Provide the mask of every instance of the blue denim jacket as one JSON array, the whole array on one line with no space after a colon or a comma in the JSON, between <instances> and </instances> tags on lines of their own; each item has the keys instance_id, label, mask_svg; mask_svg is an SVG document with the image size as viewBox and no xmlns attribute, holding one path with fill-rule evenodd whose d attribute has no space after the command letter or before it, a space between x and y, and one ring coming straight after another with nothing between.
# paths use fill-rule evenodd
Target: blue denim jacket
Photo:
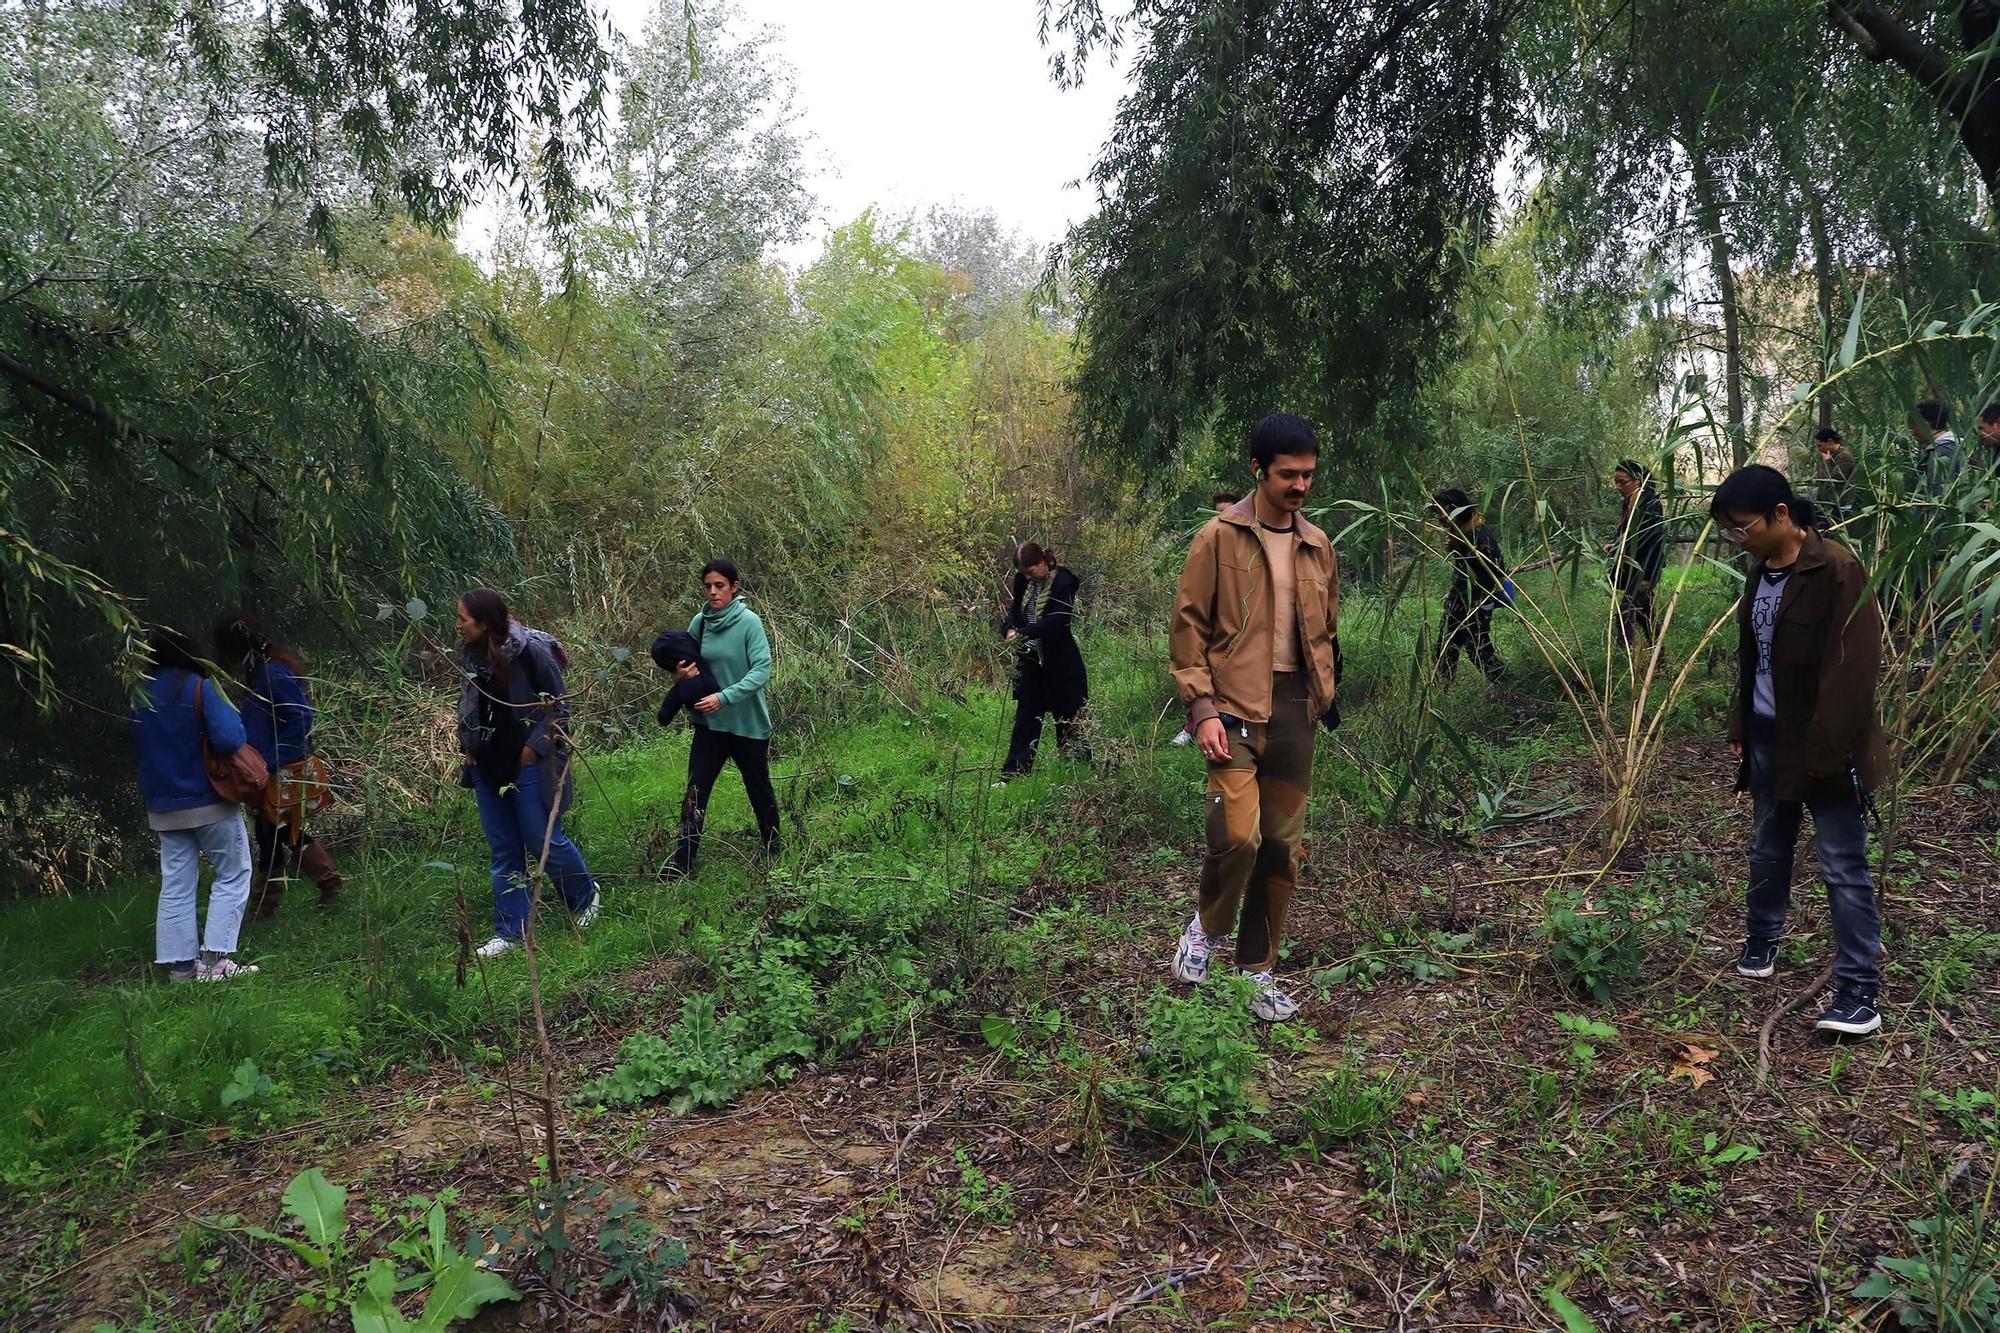
<instances>
[{"instance_id":1,"label":"blue denim jacket","mask_svg":"<svg viewBox=\"0 0 2000 1333\"><path fill-rule=\"evenodd\" d=\"M267 659L252 677L242 719L246 737L272 771L308 757L312 752L311 735L315 714L305 689L292 670L282 662Z\"/></svg>"},{"instance_id":2,"label":"blue denim jacket","mask_svg":"<svg viewBox=\"0 0 2000 1333\"><path fill-rule=\"evenodd\" d=\"M138 783L148 812L163 813L194 809L220 800L207 775L195 719L195 686L203 690L203 715L210 747L222 754L233 753L247 742L240 715L212 681L177 668L164 668L146 682L147 703L133 710L129 722L138 757Z\"/></svg>"}]
</instances>

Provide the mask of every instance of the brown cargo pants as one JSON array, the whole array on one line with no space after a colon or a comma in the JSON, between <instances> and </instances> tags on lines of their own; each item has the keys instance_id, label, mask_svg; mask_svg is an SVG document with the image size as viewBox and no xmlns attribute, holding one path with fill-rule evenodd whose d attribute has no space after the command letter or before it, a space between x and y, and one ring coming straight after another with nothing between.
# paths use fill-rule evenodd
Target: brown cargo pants
<instances>
[{"instance_id":1,"label":"brown cargo pants","mask_svg":"<svg viewBox=\"0 0 2000 1333\"><path fill-rule=\"evenodd\" d=\"M1294 892L1311 778L1315 736L1305 674L1277 673L1274 677L1271 722L1262 725L1225 717L1230 758L1208 764L1206 820L1207 851L1200 881L1198 910L1202 931L1219 937L1236 932L1236 964L1246 972L1274 970Z\"/></svg>"}]
</instances>

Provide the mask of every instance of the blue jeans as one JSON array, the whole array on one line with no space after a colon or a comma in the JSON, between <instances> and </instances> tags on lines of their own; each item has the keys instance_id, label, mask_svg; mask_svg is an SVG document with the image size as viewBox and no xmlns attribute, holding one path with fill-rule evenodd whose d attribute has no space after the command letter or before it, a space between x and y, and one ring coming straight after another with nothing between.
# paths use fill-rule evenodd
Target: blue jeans
<instances>
[{"instance_id":1,"label":"blue jeans","mask_svg":"<svg viewBox=\"0 0 2000 1333\"><path fill-rule=\"evenodd\" d=\"M1866 858L1866 821L1860 801L1850 792L1804 802L1775 800L1775 765L1771 741L1747 740L1745 750L1754 811L1745 933L1752 939L1775 941L1782 936L1788 913L1795 849L1805 807L1811 808L1819 867L1827 888L1832 933L1836 952L1833 974L1837 984L1879 988L1880 927L1874 887Z\"/></svg>"},{"instance_id":2,"label":"blue jeans","mask_svg":"<svg viewBox=\"0 0 2000 1333\"><path fill-rule=\"evenodd\" d=\"M540 862L544 837L548 836L547 874L572 912L581 912L596 898L596 884L577 847L564 832L558 819L549 837L548 775L543 764L524 765L515 784L499 791L474 770L474 791L482 827L490 849L495 934L514 941L522 936L531 905L527 876L530 868Z\"/></svg>"},{"instance_id":3,"label":"blue jeans","mask_svg":"<svg viewBox=\"0 0 2000 1333\"><path fill-rule=\"evenodd\" d=\"M201 948L222 955L234 953L250 890L252 867L249 840L240 811L220 821L189 830L159 831L162 884L156 919L156 962L181 965L198 959L196 920L201 856L206 854L215 871Z\"/></svg>"}]
</instances>

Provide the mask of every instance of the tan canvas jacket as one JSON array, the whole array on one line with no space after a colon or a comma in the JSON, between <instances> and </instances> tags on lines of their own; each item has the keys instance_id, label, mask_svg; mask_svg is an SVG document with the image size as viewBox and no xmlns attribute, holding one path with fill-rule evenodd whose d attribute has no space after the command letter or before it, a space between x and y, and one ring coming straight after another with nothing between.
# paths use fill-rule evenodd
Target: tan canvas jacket
<instances>
[{"instance_id":1,"label":"tan canvas jacket","mask_svg":"<svg viewBox=\"0 0 2000 1333\"><path fill-rule=\"evenodd\" d=\"M1271 715L1274 611L1271 576L1254 515L1254 493L1209 521L1194 538L1181 578L1170 631L1170 659L1179 697L1187 707L1189 728L1222 712L1249 722L1266 723ZM1306 676L1315 719L1331 708L1335 695L1333 640L1337 630L1338 572L1334 549L1323 531L1300 515L1296 517L1295 589L1301 666Z\"/></svg>"}]
</instances>

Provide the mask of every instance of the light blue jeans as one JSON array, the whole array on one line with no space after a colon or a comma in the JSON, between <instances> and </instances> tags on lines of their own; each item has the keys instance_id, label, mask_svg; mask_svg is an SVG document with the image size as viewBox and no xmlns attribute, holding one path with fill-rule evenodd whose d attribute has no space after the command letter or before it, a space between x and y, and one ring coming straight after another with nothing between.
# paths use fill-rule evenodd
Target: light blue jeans
<instances>
[{"instance_id":1,"label":"light blue jeans","mask_svg":"<svg viewBox=\"0 0 2000 1333\"><path fill-rule=\"evenodd\" d=\"M234 953L250 890L252 859L245 822L240 813L193 830L159 831L162 883L156 923L157 962L164 964L188 963L197 959L197 905L201 855L206 854L215 872L200 950L220 954Z\"/></svg>"}]
</instances>

